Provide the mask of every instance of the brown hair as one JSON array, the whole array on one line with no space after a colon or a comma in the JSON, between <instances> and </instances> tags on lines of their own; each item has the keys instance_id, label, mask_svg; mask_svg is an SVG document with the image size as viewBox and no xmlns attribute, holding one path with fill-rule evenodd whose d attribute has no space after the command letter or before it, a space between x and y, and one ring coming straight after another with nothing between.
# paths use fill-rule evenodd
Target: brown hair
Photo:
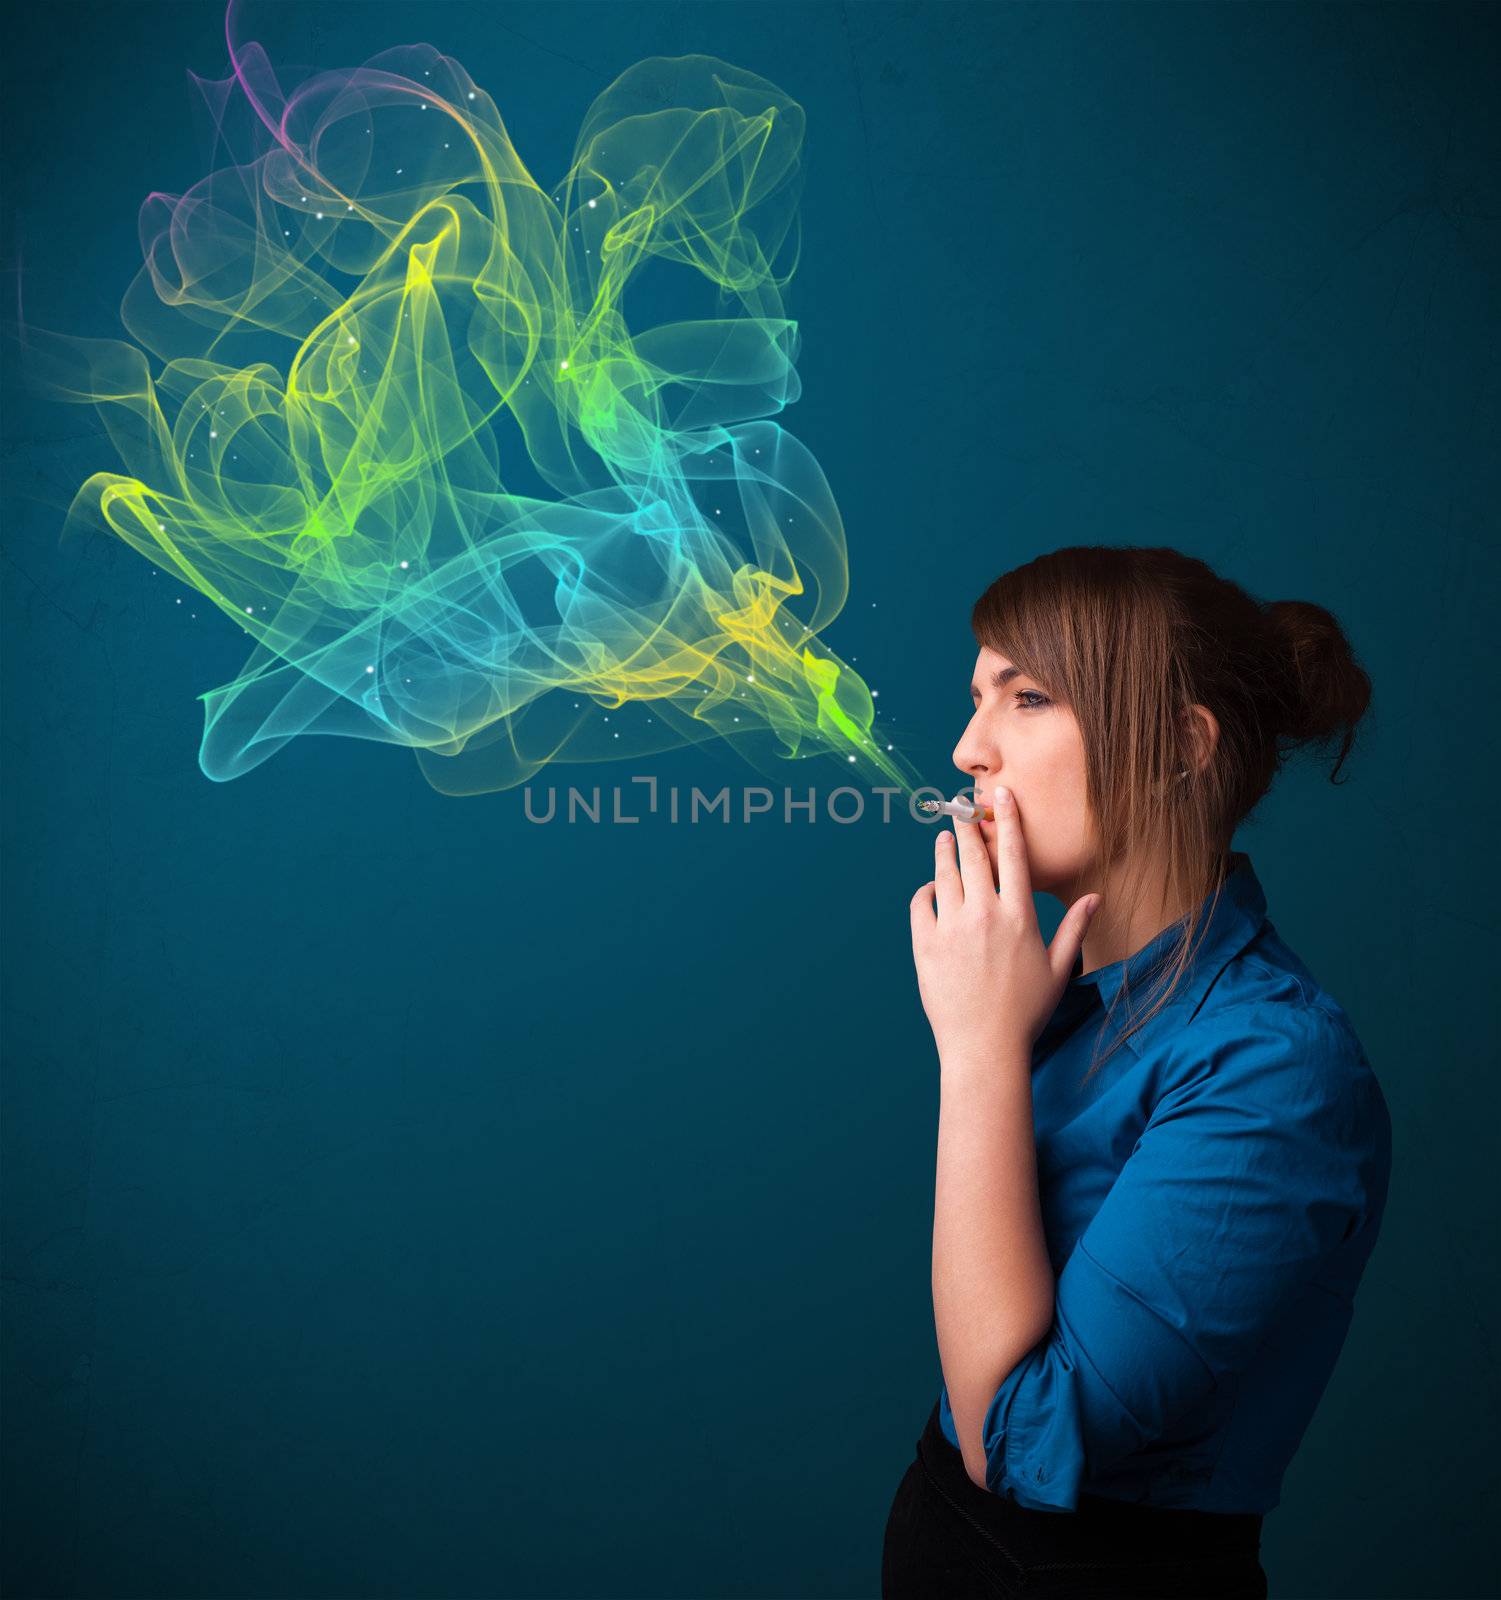
<instances>
[{"instance_id":1,"label":"brown hair","mask_svg":"<svg viewBox=\"0 0 1501 1600\"><path fill-rule=\"evenodd\" d=\"M1162 854L1168 866L1160 906L1208 903L1199 926L1189 914L1150 975L1166 977L1155 1003L1094 1058L1084 1082L1118 1046L1166 1004L1181 980L1220 894L1235 830L1253 812L1292 749L1342 740L1329 780L1335 783L1371 697L1371 685L1335 616L1317 604L1289 599L1263 603L1198 559L1167 547L1074 546L1047 553L996 578L973 606L971 622L977 642L1002 654L1074 714L1082 733L1088 798L1103 893L1136 848ZM1197 702L1215 714L1220 734L1211 759L1203 762L1201 718L1187 709ZM1140 886L1128 899L1127 922L1140 901Z\"/></svg>"}]
</instances>

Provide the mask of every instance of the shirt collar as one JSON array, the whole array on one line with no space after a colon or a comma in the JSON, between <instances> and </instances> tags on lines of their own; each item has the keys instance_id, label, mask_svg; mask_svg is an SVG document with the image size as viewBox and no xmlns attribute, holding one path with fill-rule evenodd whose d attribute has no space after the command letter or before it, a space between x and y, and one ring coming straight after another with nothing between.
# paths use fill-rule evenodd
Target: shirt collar
<instances>
[{"instance_id":1,"label":"shirt collar","mask_svg":"<svg viewBox=\"0 0 1501 1600\"><path fill-rule=\"evenodd\" d=\"M1206 911L1210 916L1197 949L1191 956L1171 1001L1126 1042L1135 1044L1182 1005L1191 1016L1224 966L1250 943L1266 920L1267 900L1248 854L1232 850L1216 902L1212 890L1197 907L1192 931L1196 934ZM1082 951L1076 962L1065 993L1095 988L1102 1006L1108 1006L1129 977L1129 990L1120 1003L1121 1013L1144 1014L1155 1002L1161 978L1153 968L1172 959L1172 947L1182 933L1185 919L1178 919L1131 956L1082 974Z\"/></svg>"}]
</instances>

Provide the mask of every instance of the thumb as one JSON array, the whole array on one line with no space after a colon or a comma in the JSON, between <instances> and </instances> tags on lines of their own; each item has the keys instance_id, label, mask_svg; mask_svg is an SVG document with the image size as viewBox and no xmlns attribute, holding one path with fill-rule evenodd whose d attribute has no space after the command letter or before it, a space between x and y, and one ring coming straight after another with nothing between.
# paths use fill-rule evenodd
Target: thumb
<instances>
[{"instance_id":1,"label":"thumb","mask_svg":"<svg viewBox=\"0 0 1501 1600\"><path fill-rule=\"evenodd\" d=\"M1071 906L1061 922L1049 947L1049 956L1055 977L1060 984L1066 982L1080 950L1089 925L1102 900L1099 893L1082 897Z\"/></svg>"}]
</instances>

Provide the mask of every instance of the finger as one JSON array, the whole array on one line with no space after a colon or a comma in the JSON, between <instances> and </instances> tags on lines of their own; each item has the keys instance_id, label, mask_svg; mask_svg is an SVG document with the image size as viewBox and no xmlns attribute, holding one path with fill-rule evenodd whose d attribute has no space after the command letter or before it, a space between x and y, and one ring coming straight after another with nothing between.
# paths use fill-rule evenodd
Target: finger
<instances>
[{"instance_id":1,"label":"finger","mask_svg":"<svg viewBox=\"0 0 1501 1600\"><path fill-rule=\"evenodd\" d=\"M954 833L949 827L940 827L935 842L935 879L938 914L940 918L956 913L963 905L965 893L956 855Z\"/></svg>"},{"instance_id":2,"label":"finger","mask_svg":"<svg viewBox=\"0 0 1501 1600\"><path fill-rule=\"evenodd\" d=\"M933 929L936 925L936 915L934 907L934 883L930 881L922 885L913 896L910 905L910 917L914 942Z\"/></svg>"},{"instance_id":3,"label":"finger","mask_svg":"<svg viewBox=\"0 0 1501 1600\"><path fill-rule=\"evenodd\" d=\"M978 900L985 896L994 897L997 890L996 877L977 821L958 819L954 825L958 846L958 860L965 899Z\"/></svg>"},{"instance_id":4,"label":"finger","mask_svg":"<svg viewBox=\"0 0 1501 1600\"><path fill-rule=\"evenodd\" d=\"M1101 899L1100 895L1086 895L1075 903L1064 916L1048 949L1050 964L1055 978L1060 984L1066 982L1077 959L1090 922L1098 908Z\"/></svg>"},{"instance_id":5,"label":"finger","mask_svg":"<svg viewBox=\"0 0 1501 1600\"><path fill-rule=\"evenodd\" d=\"M1024 916L1029 911L1035 915L1025 843L1015 799L1008 788L998 787L993 792L991 802L996 828L998 894L1003 903L1018 916Z\"/></svg>"}]
</instances>

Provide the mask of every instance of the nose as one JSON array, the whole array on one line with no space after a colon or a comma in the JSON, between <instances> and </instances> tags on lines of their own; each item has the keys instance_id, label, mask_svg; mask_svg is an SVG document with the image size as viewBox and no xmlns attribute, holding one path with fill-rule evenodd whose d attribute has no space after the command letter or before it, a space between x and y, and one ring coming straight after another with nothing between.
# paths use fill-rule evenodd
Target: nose
<instances>
[{"instance_id":1,"label":"nose","mask_svg":"<svg viewBox=\"0 0 1501 1600\"><path fill-rule=\"evenodd\" d=\"M981 734L978 727L979 718L975 717L969 723L954 750L952 758L956 767L970 776L978 787L983 778L993 770L995 765L995 754Z\"/></svg>"}]
</instances>

